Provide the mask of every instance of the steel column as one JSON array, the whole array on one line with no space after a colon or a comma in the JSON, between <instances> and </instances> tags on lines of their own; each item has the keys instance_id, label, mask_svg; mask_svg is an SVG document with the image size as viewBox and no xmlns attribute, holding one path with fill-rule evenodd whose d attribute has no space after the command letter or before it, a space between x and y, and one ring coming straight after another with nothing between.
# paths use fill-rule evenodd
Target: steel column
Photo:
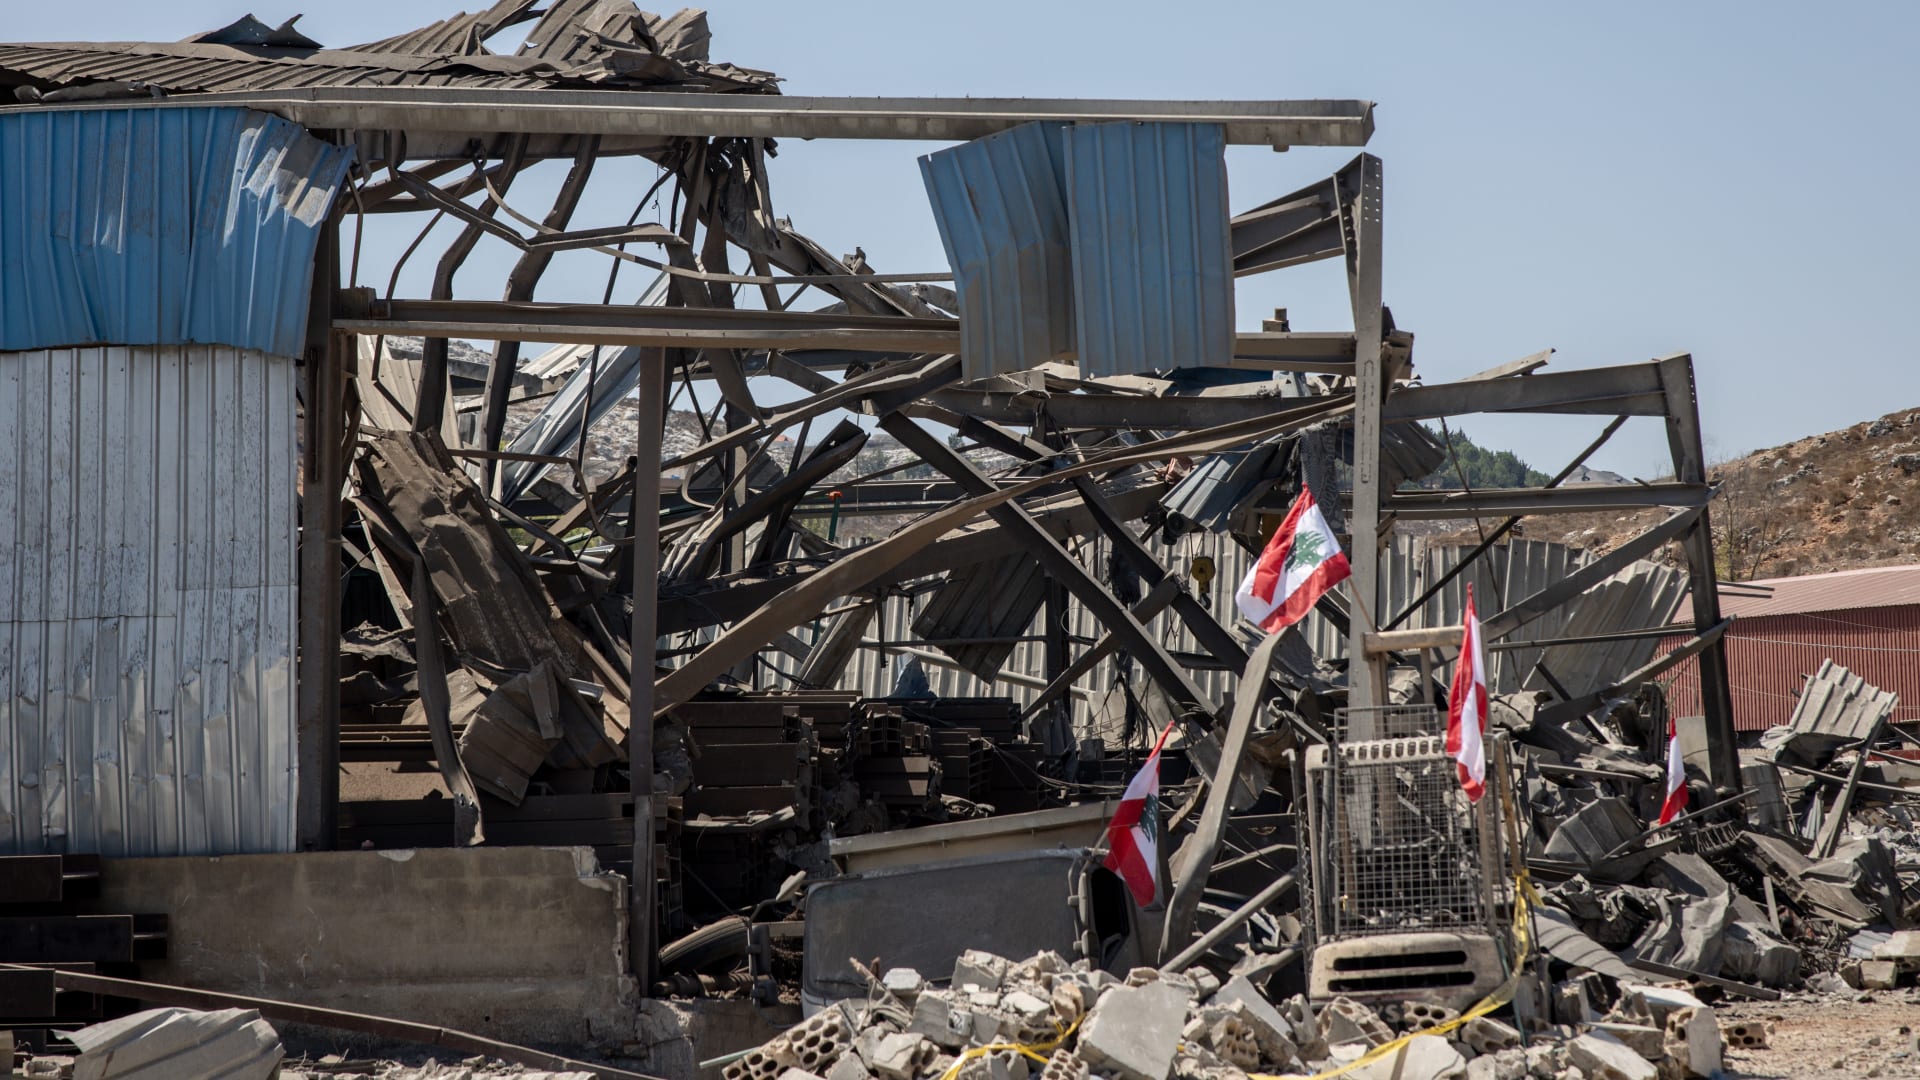
<instances>
[{"instance_id":1,"label":"steel column","mask_svg":"<svg viewBox=\"0 0 1920 1080\"><path fill-rule=\"evenodd\" d=\"M666 362L664 350L650 349L641 354L636 436L636 479L632 501L633 604L630 625L631 678L628 756L634 803L633 870L629 890L629 965L644 994L650 992L656 971L658 948L655 931L656 889L653 798L654 720L659 552L659 509L658 482L666 397Z\"/></svg>"}]
</instances>

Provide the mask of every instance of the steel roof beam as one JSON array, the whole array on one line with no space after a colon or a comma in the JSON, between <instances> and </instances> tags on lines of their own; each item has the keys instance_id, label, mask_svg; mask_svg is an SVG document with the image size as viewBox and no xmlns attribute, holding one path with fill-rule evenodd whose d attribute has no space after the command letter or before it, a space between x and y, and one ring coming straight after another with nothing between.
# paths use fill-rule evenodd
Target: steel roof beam
<instances>
[{"instance_id":1,"label":"steel roof beam","mask_svg":"<svg viewBox=\"0 0 1920 1080\"><path fill-rule=\"evenodd\" d=\"M823 97L750 94L662 93L644 91L488 90L418 87L320 87L180 95L169 99L71 103L35 107L50 110L239 106L273 113L316 130L396 130L490 136L506 133L673 137L819 138L966 141L1031 122L1064 123L1179 121L1222 124L1231 145L1363 147L1373 131L1373 102L1354 100L1180 101L1092 99Z\"/></svg>"}]
</instances>

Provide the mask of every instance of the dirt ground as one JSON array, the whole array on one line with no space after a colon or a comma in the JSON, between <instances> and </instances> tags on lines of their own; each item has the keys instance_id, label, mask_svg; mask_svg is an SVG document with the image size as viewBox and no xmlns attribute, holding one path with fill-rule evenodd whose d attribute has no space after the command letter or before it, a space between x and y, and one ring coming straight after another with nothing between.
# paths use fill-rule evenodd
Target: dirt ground
<instances>
[{"instance_id":1,"label":"dirt ground","mask_svg":"<svg viewBox=\"0 0 1920 1080\"><path fill-rule=\"evenodd\" d=\"M1721 1003L1716 1009L1721 1022L1765 1020L1774 1023L1768 1048L1747 1050L1728 1047L1725 1062L1728 1075L1743 1078L1864 1077L1920 1077L1920 990L1906 989L1847 997L1800 993L1780 1002Z\"/></svg>"}]
</instances>

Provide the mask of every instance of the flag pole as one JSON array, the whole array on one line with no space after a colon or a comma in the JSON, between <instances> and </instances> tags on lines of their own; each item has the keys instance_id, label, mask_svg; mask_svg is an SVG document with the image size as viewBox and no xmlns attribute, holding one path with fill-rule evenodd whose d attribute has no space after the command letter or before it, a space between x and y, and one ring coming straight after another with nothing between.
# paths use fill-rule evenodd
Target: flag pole
<instances>
[{"instance_id":1,"label":"flag pole","mask_svg":"<svg viewBox=\"0 0 1920 1080\"><path fill-rule=\"evenodd\" d=\"M1377 635L1380 631L1352 583L1353 579L1349 577L1342 582L1350 596L1350 611L1356 610L1360 612L1361 616L1369 631Z\"/></svg>"}]
</instances>

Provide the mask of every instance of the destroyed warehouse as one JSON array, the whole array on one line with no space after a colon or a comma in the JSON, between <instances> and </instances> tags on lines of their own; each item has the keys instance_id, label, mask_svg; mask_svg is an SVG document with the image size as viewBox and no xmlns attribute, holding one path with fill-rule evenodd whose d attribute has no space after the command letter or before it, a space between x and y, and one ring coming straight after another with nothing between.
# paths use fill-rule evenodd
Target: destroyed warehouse
<instances>
[{"instance_id":1,"label":"destroyed warehouse","mask_svg":"<svg viewBox=\"0 0 1920 1080\"><path fill-rule=\"evenodd\" d=\"M715 60L705 13L644 14L626 0L504 0L394 37L335 45L249 17L178 42L0 44L0 1004L23 1060L224 1046L249 1068L280 1059L273 1021L589 1073L766 1080L1188 1078L1413 1068L1460 1074L1710 1075L1722 1061L1713 1001L1771 999L1784 987L1910 983L1920 965L1912 745L1894 692L1811 655L1761 732L1743 732L1730 680L1691 356L1558 371L1548 349L1453 382L1426 382L1382 291L1386 190L1369 101L1159 101L798 97L770 73ZM893 269L810 240L804 206L775 201L781 140L912 140L949 266ZM1592 445L1538 488L1409 484L1459 471L1446 418L1481 412L1555 414L1594 429ZM1302 621L1270 635L1240 616L1233 596L1291 508L1317 502L1352 570ZM1344 268L1352 327L1315 332L1235 313L1235 280L1324 260ZM1443 736L1471 596L1489 689L1486 796L1469 801ZM1229 190L1227 147L1351 147L1350 163L1284 191ZM1659 523L1604 551L1522 538L1521 518L1652 507ZM1671 474L1652 483L1567 483L1627 424L1664 433ZM1125 790L1152 768L1146 896L1102 865ZM594 255L605 287L561 301L540 288L557 256ZM1669 740L1685 754L1688 810L1661 826ZM504 282L459 273L482 244L513 250ZM596 180L635 211L625 221L581 219ZM1475 531L1467 544L1408 527L1434 520ZM391 263L372 258L370 236L403 238Z\"/></svg>"}]
</instances>

